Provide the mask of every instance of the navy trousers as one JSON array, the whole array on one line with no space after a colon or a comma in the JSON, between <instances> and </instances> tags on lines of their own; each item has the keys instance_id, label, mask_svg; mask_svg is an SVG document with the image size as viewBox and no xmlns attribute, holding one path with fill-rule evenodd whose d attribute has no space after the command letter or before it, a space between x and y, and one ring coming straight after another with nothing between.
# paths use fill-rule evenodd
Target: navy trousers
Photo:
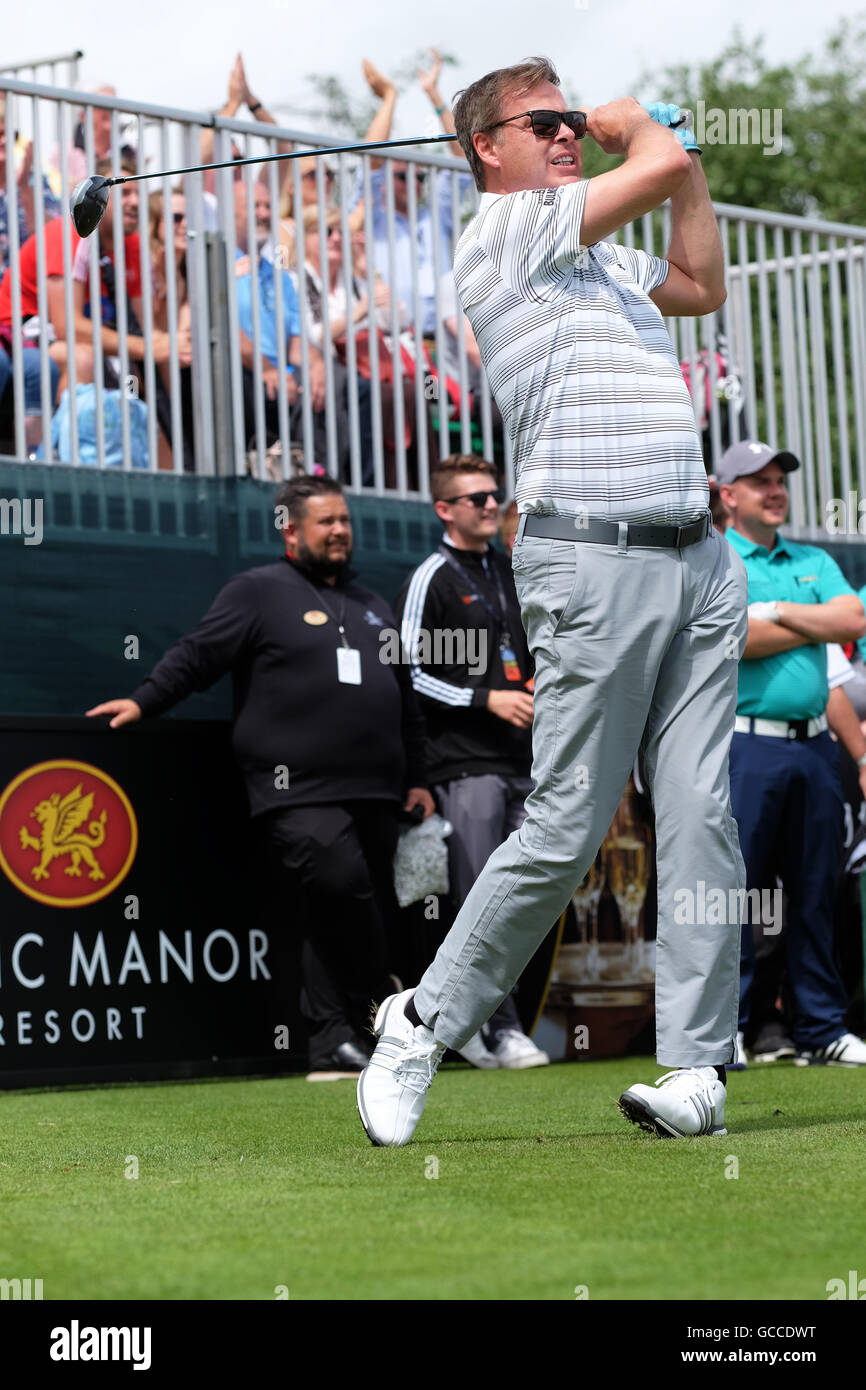
<instances>
[{"instance_id":1,"label":"navy trousers","mask_svg":"<svg viewBox=\"0 0 866 1390\"><path fill-rule=\"evenodd\" d=\"M788 969L794 1002L793 1042L800 1048L824 1047L844 1033L847 1002L844 987L833 958L833 900L840 872L843 835L843 806L838 749L827 731L801 742L751 733L734 732L730 756L731 803L746 869L747 889L774 890L777 873L788 893L788 918L785 929ZM749 1021L754 970L753 931L745 926L741 937L741 992L739 1028L745 1032Z\"/></svg>"}]
</instances>

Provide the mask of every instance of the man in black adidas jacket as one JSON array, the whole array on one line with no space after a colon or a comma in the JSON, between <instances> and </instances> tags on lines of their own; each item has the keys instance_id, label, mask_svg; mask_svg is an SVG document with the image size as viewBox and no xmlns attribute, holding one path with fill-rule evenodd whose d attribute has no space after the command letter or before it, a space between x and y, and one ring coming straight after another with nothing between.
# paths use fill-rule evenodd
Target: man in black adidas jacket
<instances>
[{"instance_id":1,"label":"man in black adidas jacket","mask_svg":"<svg viewBox=\"0 0 866 1390\"><path fill-rule=\"evenodd\" d=\"M400 810L423 806L425 819L434 810L427 784L423 724L406 665L382 663L380 631L394 628L394 616L382 597L357 583L349 565L352 549L351 521L340 485L331 478L306 476L284 484L277 497L277 514L287 553L278 563L237 574L223 589L200 624L171 648L129 699L110 700L88 711L88 715L111 715L111 728L165 711L194 691L205 689L230 670L234 688L233 748L245 779L251 809L283 874L289 900L300 909L304 930L302 1009L310 1024L311 1070L361 1070L374 1046L366 1028L370 999L381 997L386 971L385 933L379 903L389 897Z\"/></svg>"},{"instance_id":2,"label":"man in black adidas jacket","mask_svg":"<svg viewBox=\"0 0 866 1390\"><path fill-rule=\"evenodd\" d=\"M442 545L409 576L397 600L403 645L409 656L414 687L421 699L430 742L430 776L442 815L455 827L448 840L452 896L459 908L494 849L524 821L524 800L531 790L532 662L527 646L509 558L488 543L498 529L500 493L493 465L473 455L451 455L430 471L434 507L445 528ZM549 1059L523 1032L512 996L508 996L481 1032L460 1053L477 1066L519 1068L546 1064Z\"/></svg>"}]
</instances>

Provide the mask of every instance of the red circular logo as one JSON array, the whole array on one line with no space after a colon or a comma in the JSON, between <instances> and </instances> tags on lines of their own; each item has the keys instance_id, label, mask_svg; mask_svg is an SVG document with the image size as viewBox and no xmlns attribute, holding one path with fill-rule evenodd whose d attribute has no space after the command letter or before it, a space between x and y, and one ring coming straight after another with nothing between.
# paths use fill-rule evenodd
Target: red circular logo
<instances>
[{"instance_id":1,"label":"red circular logo","mask_svg":"<svg viewBox=\"0 0 866 1390\"><path fill-rule=\"evenodd\" d=\"M90 764L68 760L56 760L33 765L13 779L0 796L0 866L15 886L33 899L57 907L76 907L96 902L114 890L130 870L137 850L138 828L132 805L120 786L109 776Z\"/></svg>"}]
</instances>

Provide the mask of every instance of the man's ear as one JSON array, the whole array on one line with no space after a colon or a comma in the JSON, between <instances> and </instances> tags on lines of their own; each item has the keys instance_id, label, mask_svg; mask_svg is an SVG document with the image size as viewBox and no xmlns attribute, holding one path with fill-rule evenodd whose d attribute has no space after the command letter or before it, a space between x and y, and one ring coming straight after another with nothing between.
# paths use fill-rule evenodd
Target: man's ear
<instances>
[{"instance_id":1,"label":"man's ear","mask_svg":"<svg viewBox=\"0 0 866 1390\"><path fill-rule=\"evenodd\" d=\"M482 162L494 168L500 168L500 160L498 155L493 132L475 132L472 138L474 148Z\"/></svg>"},{"instance_id":2,"label":"man's ear","mask_svg":"<svg viewBox=\"0 0 866 1390\"><path fill-rule=\"evenodd\" d=\"M447 519L444 513L440 508L445 508L448 504L441 500L434 502L434 510L436 514L443 523L446 524Z\"/></svg>"}]
</instances>

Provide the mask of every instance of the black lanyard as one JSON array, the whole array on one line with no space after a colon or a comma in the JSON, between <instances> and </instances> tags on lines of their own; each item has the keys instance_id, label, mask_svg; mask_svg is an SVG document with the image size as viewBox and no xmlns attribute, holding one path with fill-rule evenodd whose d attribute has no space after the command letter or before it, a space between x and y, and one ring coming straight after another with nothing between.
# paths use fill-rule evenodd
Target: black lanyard
<instances>
[{"instance_id":1,"label":"black lanyard","mask_svg":"<svg viewBox=\"0 0 866 1390\"><path fill-rule=\"evenodd\" d=\"M505 594L500 574L494 561L488 562L487 552L481 556L486 575L492 570L499 602L499 613L495 610L487 600L484 594L479 592L478 597L500 628L500 648L504 647L513 651L510 635ZM474 582L459 563L449 547L443 543L439 547L439 551L469 587L471 593Z\"/></svg>"}]
</instances>

